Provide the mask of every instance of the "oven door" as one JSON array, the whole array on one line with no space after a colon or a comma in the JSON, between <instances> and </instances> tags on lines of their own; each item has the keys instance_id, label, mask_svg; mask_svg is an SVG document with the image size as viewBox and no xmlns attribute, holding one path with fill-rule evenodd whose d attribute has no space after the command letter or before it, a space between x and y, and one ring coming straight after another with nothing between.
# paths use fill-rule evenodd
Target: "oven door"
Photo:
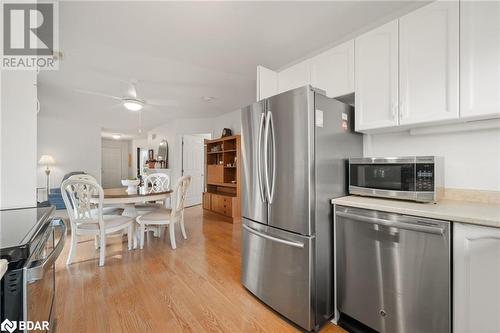
<instances>
[{"instance_id":1,"label":"oven door","mask_svg":"<svg viewBox=\"0 0 500 333\"><path fill-rule=\"evenodd\" d=\"M66 235L66 226L63 220L51 220L43 233L42 241L31 257L27 266L25 267L24 280L23 321L37 323L42 326L36 327L27 327L22 331L27 332L35 331L38 332L47 332L52 330L52 317L55 292L55 262L62 250L64 246Z\"/></svg>"},{"instance_id":2,"label":"oven door","mask_svg":"<svg viewBox=\"0 0 500 333\"><path fill-rule=\"evenodd\" d=\"M392 197L406 199L414 199L416 191L415 186L415 162L410 160L406 161L402 159L389 162L371 163L354 163L351 161L349 168L349 193L354 194L388 197Z\"/></svg>"}]
</instances>

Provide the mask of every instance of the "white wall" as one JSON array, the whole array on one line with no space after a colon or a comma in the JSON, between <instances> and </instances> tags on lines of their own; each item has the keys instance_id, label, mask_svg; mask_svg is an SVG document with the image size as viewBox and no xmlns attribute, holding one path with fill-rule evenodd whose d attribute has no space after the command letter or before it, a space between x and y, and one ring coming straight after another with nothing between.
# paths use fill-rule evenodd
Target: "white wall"
<instances>
[{"instance_id":1,"label":"white wall","mask_svg":"<svg viewBox=\"0 0 500 333\"><path fill-rule=\"evenodd\" d=\"M445 187L452 188L500 191L500 129L495 129L465 132L411 136L408 132L401 133L368 135L364 135L364 153L365 157L382 156L434 155L444 156L444 165Z\"/></svg>"},{"instance_id":2,"label":"white wall","mask_svg":"<svg viewBox=\"0 0 500 333\"><path fill-rule=\"evenodd\" d=\"M52 166L50 186L52 188L59 187L65 174L74 171L83 171L92 175L100 181L101 177L101 129L96 122L84 118L74 119L67 117L44 115L43 108L38 117L38 155L47 154L52 155L56 161L56 165ZM44 186L45 180L44 168L39 166L37 176L39 186Z\"/></svg>"},{"instance_id":3,"label":"white wall","mask_svg":"<svg viewBox=\"0 0 500 333\"><path fill-rule=\"evenodd\" d=\"M0 209L30 207L36 206L36 181L37 153L36 149L37 129L36 99L37 95L36 82L36 72L30 71L1 71L0 78L1 82L0 105L0 133L1 137L0 142L0 187Z\"/></svg>"},{"instance_id":4,"label":"white wall","mask_svg":"<svg viewBox=\"0 0 500 333\"><path fill-rule=\"evenodd\" d=\"M162 126L156 128L148 132L148 147L154 150L156 156L160 140L167 139L169 146L169 167L171 170L173 184L181 175L181 149L182 135L187 134L191 134L208 133L212 134L212 138L217 138L221 136L222 128L230 128L234 134L240 134L241 130L240 109L217 117L209 118L201 118L179 119L173 120ZM152 138L153 135L157 135L155 139Z\"/></svg>"}]
</instances>

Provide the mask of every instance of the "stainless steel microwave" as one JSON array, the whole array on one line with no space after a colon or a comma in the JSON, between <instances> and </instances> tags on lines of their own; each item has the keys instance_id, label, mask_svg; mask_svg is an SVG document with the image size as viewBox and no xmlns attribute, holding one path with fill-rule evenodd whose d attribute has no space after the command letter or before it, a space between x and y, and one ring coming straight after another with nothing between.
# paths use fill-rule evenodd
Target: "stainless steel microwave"
<instances>
[{"instance_id":1,"label":"stainless steel microwave","mask_svg":"<svg viewBox=\"0 0 500 333\"><path fill-rule=\"evenodd\" d=\"M359 195L408 200L422 202L435 202L440 198L443 191L443 167L442 158L434 156L413 156L409 157L369 158L354 158L349 160L349 193Z\"/></svg>"}]
</instances>

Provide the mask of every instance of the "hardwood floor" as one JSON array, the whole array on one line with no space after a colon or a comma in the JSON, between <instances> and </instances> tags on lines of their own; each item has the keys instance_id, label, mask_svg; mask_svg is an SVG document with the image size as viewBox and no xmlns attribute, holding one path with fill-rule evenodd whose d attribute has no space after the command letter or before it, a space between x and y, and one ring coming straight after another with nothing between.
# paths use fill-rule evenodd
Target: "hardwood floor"
<instances>
[{"instance_id":1,"label":"hardwood floor","mask_svg":"<svg viewBox=\"0 0 500 333\"><path fill-rule=\"evenodd\" d=\"M98 267L98 251L94 249L93 239L84 239L79 242L73 264L67 267L65 263L69 247L69 241L56 265L56 315L58 332L114 332L296 332L300 331L260 302L241 286L240 279L240 225L220 221L214 216L204 217L200 206L187 209L185 218L188 240L183 240L176 229L177 249L172 251L167 232L160 239L148 236L143 250L127 251L126 241L114 236L108 240L106 263L104 267ZM346 332L330 323L321 332L337 333Z\"/></svg>"}]
</instances>

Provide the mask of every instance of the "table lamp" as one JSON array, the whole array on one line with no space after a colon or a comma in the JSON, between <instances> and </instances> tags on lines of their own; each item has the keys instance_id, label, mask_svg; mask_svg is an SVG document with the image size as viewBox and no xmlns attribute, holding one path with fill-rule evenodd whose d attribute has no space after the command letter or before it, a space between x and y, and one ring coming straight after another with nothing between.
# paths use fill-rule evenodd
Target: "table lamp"
<instances>
[{"instance_id":1,"label":"table lamp","mask_svg":"<svg viewBox=\"0 0 500 333\"><path fill-rule=\"evenodd\" d=\"M55 164L55 162L54 158L50 155L42 155L38 163L40 165L44 165L46 166L45 173L47 178L46 183L47 197L49 193L50 193L49 182L50 169L49 166Z\"/></svg>"}]
</instances>

